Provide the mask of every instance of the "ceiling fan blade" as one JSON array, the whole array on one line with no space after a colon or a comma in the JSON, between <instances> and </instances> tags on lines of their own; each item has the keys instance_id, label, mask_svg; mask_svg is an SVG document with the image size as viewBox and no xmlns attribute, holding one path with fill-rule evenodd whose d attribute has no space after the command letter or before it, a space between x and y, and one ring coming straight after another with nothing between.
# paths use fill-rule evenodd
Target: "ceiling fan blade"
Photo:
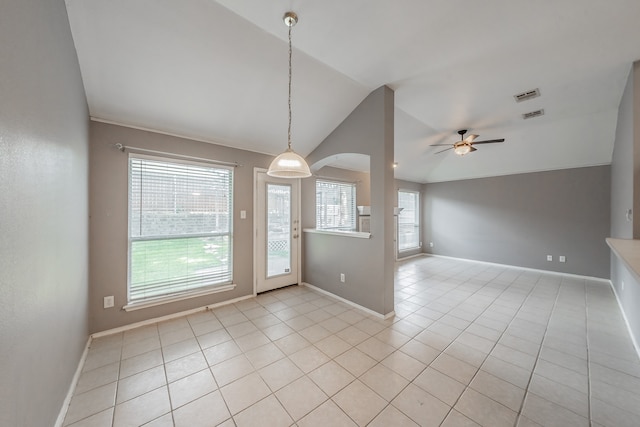
<instances>
[{"instance_id":1,"label":"ceiling fan blade","mask_svg":"<svg viewBox=\"0 0 640 427\"><path fill-rule=\"evenodd\" d=\"M477 151L477 149L472 146L471 145L469 153L470 152Z\"/></svg>"},{"instance_id":2,"label":"ceiling fan blade","mask_svg":"<svg viewBox=\"0 0 640 427\"><path fill-rule=\"evenodd\" d=\"M455 147L451 147L437 152L435 153L433 154L438 154L449 150L454 148Z\"/></svg>"},{"instance_id":3,"label":"ceiling fan blade","mask_svg":"<svg viewBox=\"0 0 640 427\"><path fill-rule=\"evenodd\" d=\"M474 141L480 135L472 134L468 136L463 140L466 142L470 143Z\"/></svg>"},{"instance_id":4,"label":"ceiling fan blade","mask_svg":"<svg viewBox=\"0 0 640 427\"><path fill-rule=\"evenodd\" d=\"M451 146L454 144L447 143L445 144L435 144L429 145L430 147L439 146Z\"/></svg>"},{"instance_id":5,"label":"ceiling fan blade","mask_svg":"<svg viewBox=\"0 0 640 427\"><path fill-rule=\"evenodd\" d=\"M501 139L497 139L481 141L477 141L473 142L474 145L479 144L498 143L504 142L506 140L503 138Z\"/></svg>"}]
</instances>

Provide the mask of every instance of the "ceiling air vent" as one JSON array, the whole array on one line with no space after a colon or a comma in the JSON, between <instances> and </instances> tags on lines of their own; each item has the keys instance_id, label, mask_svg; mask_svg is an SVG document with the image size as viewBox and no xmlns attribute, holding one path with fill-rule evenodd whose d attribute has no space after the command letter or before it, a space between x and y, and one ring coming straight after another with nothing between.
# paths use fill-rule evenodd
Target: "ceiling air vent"
<instances>
[{"instance_id":1,"label":"ceiling air vent","mask_svg":"<svg viewBox=\"0 0 640 427\"><path fill-rule=\"evenodd\" d=\"M521 102L538 97L540 96L540 92L538 88L518 94L514 95L516 102Z\"/></svg>"},{"instance_id":2,"label":"ceiling air vent","mask_svg":"<svg viewBox=\"0 0 640 427\"><path fill-rule=\"evenodd\" d=\"M537 117L544 115L544 110L542 109L538 109L540 110L537 110L522 114L523 119L529 119Z\"/></svg>"}]
</instances>

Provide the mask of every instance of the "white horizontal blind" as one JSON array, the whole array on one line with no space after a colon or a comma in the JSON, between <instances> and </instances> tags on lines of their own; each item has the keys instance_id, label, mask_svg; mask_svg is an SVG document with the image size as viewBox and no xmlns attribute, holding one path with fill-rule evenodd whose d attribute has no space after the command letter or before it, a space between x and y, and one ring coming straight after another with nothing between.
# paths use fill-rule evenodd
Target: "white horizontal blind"
<instances>
[{"instance_id":1,"label":"white horizontal blind","mask_svg":"<svg viewBox=\"0 0 640 427\"><path fill-rule=\"evenodd\" d=\"M398 190L398 207L402 209L398 216L398 251L420 248L419 207L419 193L414 191L408 191Z\"/></svg>"},{"instance_id":2,"label":"white horizontal blind","mask_svg":"<svg viewBox=\"0 0 640 427\"><path fill-rule=\"evenodd\" d=\"M345 230L352 231L356 230L356 185L352 183L348 183L320 180L316 180L316 228L327 230Z\"/></svg>"},{"instance_id":3,"label":"white horizontal blind","mask_svg":"<svg viewBox=\"0 0 640 427\"><path fill-rule=\"evenodd\" d=\"M232 190L233 172L231 168L131 155L129 162L129 303L163 296L179 294L206 287L228 284L232 282Z\"/></svg>"}]
</instances>

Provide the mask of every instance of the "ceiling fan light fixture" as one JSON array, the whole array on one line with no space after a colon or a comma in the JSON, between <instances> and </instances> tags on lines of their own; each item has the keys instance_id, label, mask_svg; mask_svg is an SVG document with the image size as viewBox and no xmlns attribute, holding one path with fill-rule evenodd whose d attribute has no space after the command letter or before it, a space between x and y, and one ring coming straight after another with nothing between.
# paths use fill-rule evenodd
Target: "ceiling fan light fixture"
<instances>
[{"instance_id":1,"label":"ceiling fan light fixture","mask_svg":"<svg viewBox=\"0 0 640 427\"><path fill-rule=\"evenodd\" d=\"M283 20L288 29L289 54L288 81L288 148L274 159L271 163L267 172L267 175L280 178L305 178L311 176L311 172L309 167L303 157L293 151L291 147L291 127L292 119L291 96L292 68L292 52L291 29L298 21L298 15L290 11L283 16Z\"/></svg>"},{"instance_id":2,"label":"ceiling fan light fixture","mask_svg":"<svg viewBox=\"0 0 640 427\"><path fill-rule=\"evenodd\" d=\"M459 143L454 146L454 153L460 156L463 156L471 151L471 145L466 143Z\"/></svg>"}]
</instances>

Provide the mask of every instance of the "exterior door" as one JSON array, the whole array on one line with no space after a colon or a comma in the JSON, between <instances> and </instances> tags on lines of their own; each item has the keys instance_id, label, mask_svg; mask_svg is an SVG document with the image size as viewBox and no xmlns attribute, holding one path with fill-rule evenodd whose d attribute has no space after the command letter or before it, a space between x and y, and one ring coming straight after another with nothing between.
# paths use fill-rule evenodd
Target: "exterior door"
<instances>
[{"instance_id":1,"label":"exterior door","mask_svg":"<svg viewBox=\"0 0 640 427\"><path fill-rule=\"evenodd\" d=\"M256 212L254 223L256 234L256 292L258 293L298 283L299 279L299 252L300 232L298 199L299 191L299 179L284 179L269 177L264 171L258 171L256 175Z\"/></svg>"}]
</instances>

